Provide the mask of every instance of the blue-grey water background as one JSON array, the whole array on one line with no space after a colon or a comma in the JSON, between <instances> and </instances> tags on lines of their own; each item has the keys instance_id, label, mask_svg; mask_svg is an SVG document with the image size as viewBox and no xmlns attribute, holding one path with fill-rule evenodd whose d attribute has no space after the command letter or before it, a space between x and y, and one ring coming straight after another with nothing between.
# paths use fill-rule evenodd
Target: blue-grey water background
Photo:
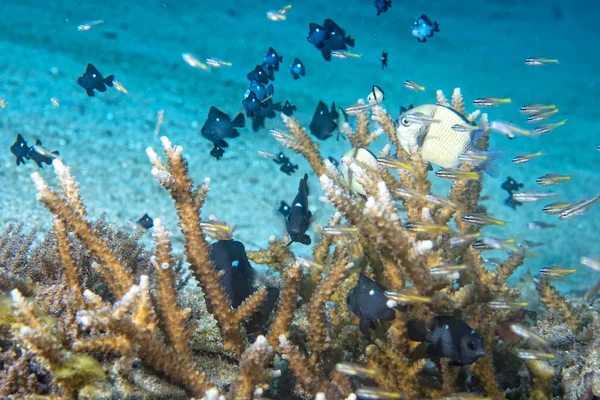
<instances>
[{"instance_id":1,"label":"blue-grey water background","mask_svg":"<svg viewBox=\"0 0 600 400\"><path fill-rule=\"evenodd\" d=\"M163 220L181 245L171 198L153 178L144 148L151 146L160 152L160 140L153 135L159 109L165 110L161 133L185 149L193 179L212 178L211 191L204 212L238 226L236 237L252 249L266 246L269 236L277 233L271 215L281 200L292 201L302 172L309 172L311 181L318 180L301 157L286 151L301 169L291 178L278 171L276 164L257 157L258 149L274 153L283 150L267 131L284 126L279 118L268 120L266 128L254 133L247 125L219 162L208 155L212 145L199 134L211 104L232 115L243 110L241 101L248 84L246 77L271 45L284 57L282 67L276 75L274 101L289 101L299 107L295 117L307 127L319 100L345 107L365 97L374 83L386 91L385 106L395 118L401 105L434 103L436 89L442 89L449 98L454 87L461 87L469 113L473 99L484 96L511 97L514 103L488 110L491 118L527 125L518 108L527 103L556 103L561 113L551 121L568 120L566 125L539 139L492 137L492 146L506 151L499 179L485 178L485 204L493 215L509 222L505 228L486 228L493 235L543 243L516 276L523 283L547 264L577 267L580 272L561 283L561 289L579 294L591 286L600 275L579 265L580 256L600 254L600 206L569 222L541 213L542 203L527 204L515 211L501 204L506 196L499 186L508 175L525 184L525 189L559 191L561 200L577 201L600 193L599 83L600 55L595 46L600 40L600 2L581 0L394 1L391 9L377 18L372 0L291 1L286 21L270 22L265 11L285 6L285 2L252 0L186 1L179 0L79 1L2 0L0 10L0 96L8 103L0 112L0 225L22 222L44 234L50 227L51 217L36 200L30 174L38 169L33 162L17 167L9 148L19 132L32 144L38 137L49 150L59 149L62 158L77 177L91 216L107 213L108 220L132 229L130 223L146 213ZM326 62L306 38L310 21L320 23L330 17L357 41L354 51L363 57ZM91 62L105 75L112 74L130 91L126 96L113 88L90 99L75 81ZM439 23L441 31L425 43L420 43L409 33L412 22L423 13ZM233 66L207 72L189 67L180 56L188 51L201 60L211 56L232 62ZM573 180L549 189L537 187L535 179L547 173L571 174ZM339 158L350 146L334 137L320 144L323 155ZM305 63L307 76L295 82L286 68L296 56ZM525 66L524 59L533 55L560 59L560 64L541 67ZM513 156L540 150L548 154L523 166L509 163ZM557 224L556 228L538 231L529 230L526 223L538 220ZM326 219L334 210L318 200L320 192L311 197L311 208L323 208ZM402 86L407 78L426 86L426 92L411 92ZM77 25L94 20L105 21L88 31L77 31ZM379 58L383 49L389 53L389 68L381 70ZM448 185L433 177L435 192L444 194ZM53 183L52 167L45 167L41 174ZM371 147L376 152L385 144L380 140ZM307 252L305 247L294 243L294 251ZM60 109L51 104L50 97L59 99Z\"/></svg>"}]
</instances>

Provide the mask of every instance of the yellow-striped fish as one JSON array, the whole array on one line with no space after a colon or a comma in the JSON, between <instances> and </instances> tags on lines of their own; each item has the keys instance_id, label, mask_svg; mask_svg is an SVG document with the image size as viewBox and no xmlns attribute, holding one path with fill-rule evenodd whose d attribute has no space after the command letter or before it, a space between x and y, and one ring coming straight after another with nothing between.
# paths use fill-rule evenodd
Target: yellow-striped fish
<instances>
[{"instance_id":1,"label":"yellow-striped fish","mask_svg":"<svg viewBox=\"0 0 600 400\"><path fill-rule=\"evenodd\" d=\"M397 136L403 148L409 152L414 148L418 149L425 160L433 164L446 168L453 168L460 165L459 155L476 150L474 144L479 130L470 131L466 129L457 131L451 127L458 125L465 126L475 126L460 114L448 107L432 104L427 104L407 110L397 119ZM423 120L435 120L440 122L432 123L413 123L416 118Z\"/></svg>"}]
</instances>

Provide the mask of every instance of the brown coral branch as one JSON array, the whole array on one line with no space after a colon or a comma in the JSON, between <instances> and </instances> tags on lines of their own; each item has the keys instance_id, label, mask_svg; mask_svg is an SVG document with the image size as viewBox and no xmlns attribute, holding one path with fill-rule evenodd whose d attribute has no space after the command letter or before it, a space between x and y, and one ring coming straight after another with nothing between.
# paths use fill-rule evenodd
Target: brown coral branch
<instances>
[{"instance_id":1,"label":"brown coral branch","mask_svg":"<svg viewBox=\"0 0 600 400\"><path fill-rule=\"evenodd\" d=\"M234 387L234 393L232 398L239 400L248 400L252 399L257 385L266 382L275 376L277 376L281 373L270 374L266 369L267 365L272 361L274 354L273 348L269 344L266 338L262 335L257 337L256 342L245 351L240 362L240 372Z\"/></svg>"},{"instance_id":2,"label":"brown coral branch","mask_svg":"<svg viewBox=\"0 0 600 400\"><path fill-rule=\"evenodd\" d=\"M287 240L281 239L276 239L275 236L270 236L267 249L256 251L248 251L247 253L248 259L257 264L263 264L268 266L278 272L282 272L286 266L290 265L294 261L294 256L288 245Z\"/></svg>"},{"instance_id":3,"label":"brown coral branch","mask_svg":"<svg viewBox=\"0 0 600 400\"><path fill-rule=\"evenodd\" d=\"M553 308L561 314L570 327L574 330L578 329L580 325L576 315L573 312L571 307L567 302L550 283L545 277L536 281L536 288L540 296L540 301L549 309Z\"/></svg>"},{"instance_id":4,"label":"brown coral branch","mask_svg":"<svg viewBox=\"0 0 600 400\"><path fill-rule=\"evenodd\" d=\"M280 298L278 308L268 334L267 338L272 347L279 350L279 337L287 333L293 320L295 310L297 305L298 283L302 275L300 264L297 260L291 267L286 270L285 275L283 288L280 293Z\"/></svg>"}]
</instances>

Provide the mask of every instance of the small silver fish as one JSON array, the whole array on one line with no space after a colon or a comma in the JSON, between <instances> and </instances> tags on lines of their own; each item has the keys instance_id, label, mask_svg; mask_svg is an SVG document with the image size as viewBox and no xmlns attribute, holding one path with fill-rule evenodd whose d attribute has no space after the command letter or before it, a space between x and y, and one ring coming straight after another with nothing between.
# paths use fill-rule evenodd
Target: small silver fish
<instances>
[{"instance_id":1,"label":"small silver fish","mask_svg":"<svg viewBox=\"0 0 600 400\"><path fill-rule=\"evenodd\" d=\"M558 184L566 181L571 180L571 176L567 175L551 174L547 174L537 179L536 178L536 183L541 186L549 186Z\"/></svg>"},{"instance_id":2,"label":"small silver fish","mask_svg":"<svg viewBox=\"0 0 600 400\"><path fill-rule=\"evenodd\" d=\"M505 226L506 222L501 220L495 219L484 213L477 213L461 216L461 220L475 226L483 226L492 225Z\"/></svg>"},{"instance_id":3,"label":"small silver fish","mask_svg":"<svg viewBox=\"0 0 600 400\"><path fill-rule=\"evenodd\" d=\"M512 139L517 135L530 136L532 135L532 131L521 128L517 126L510 122L500 121L492 121L490 124L490 129L495 132L502 134Z\"/></svg>"},{"instance_id":4,"label":"small silver fish","mask_svg":"<svg viewBox=\"0 0 600 400\"><path fill-rule=\"evenodd\" d=\"M480 232L475 232L477 233L473 233L462 235L452 237L449 241L451 247L456 247L465 245L470 244L474 242L481 237L482 233Z\"/></svg>"},{"instance_id":5,"label":"small silver fish","mask_svg":"<svg viewBox=\"0 0 600 400\"><path fill-rule=\"evenodd\" d=\"M542 125L539 126L533 129L532 133L535 137L547 134L557 128L566 124L567 120L564 120L559 122L550 124Z\"/></svg>"},{"instance_id":6,"label":"small silver fish","mask_svg":"<svg viewBox=\"0 0 600 400\"><path fill-rule=\"evenodd\" d=\"M482 97L484 98L479 98L473 101L473 105L476 107L490 107L497 106L501 104L506 104L511 103L512 100L509 98L502 98L486 97Z\"/></svg>"},{"instance_id":7,"label":"small silver fish","mask_svg":"<svg viewBox=\"0 0 600 400\"><path fill-rule=\"evenodd\" d=\"M415 113L413 114L409 114L406 116L406 120L412 124L424 125L436 123L440 123L442 121L427 116L423 114L419 113Z\"/></svg>"},{"instance_id":8,"label":"small silver fish","mask_svg":"<svg viewBox=\"0 0 600 400\"><path fill-rule=\"evenodd\" d=\"M558 64L560 60L556 59L551 59L540 57L530 57L525 60L525 64L527 65L534 66L541 66L547 64Z\"/></svg>"},{"instance_id":9,"label":"small silver fish","mask_svg":"<svg viewBox=\"0 0 600 400\"><path fill-rule=\"evenodd\" d=\"M536 230L552 228L557 227L555 226L557 225L548 223L541 221L533 221L528 223L528 228L532 230Z\"/></svg>"},{"instance_id":10,"label":"small silver fish","mask_svg":"<svg viewBox=\"0 0 600 400\"><path fill-rule=\"evenodd\" d=\"M543 210L544 213L553 215L554 214L559 214L561 213L568 208L578 203L574 203L558 201L550 204L544 207Z\"/></svg>"},{"instance_id":11,"label":"small silver fish","mask_svg":"<svg viewBox=\"0 0 600 400\"><path fill-rule=\"evenodd\" d=\"M415 82L410 80L406 80L405 82L404 80L404 87L411 90L420 91L425 91L425 87L420 85Z\"/></svg>"},{"instance_id":12,"label":"small silver fish","mask_svg":"<svg viewBox=\"0 0 600 400\"><path fill-rule=\"evenodd\" d=\"M512 163L517 164L522 164L530 161L545 154L541 151L538 152L529 154L526 154L513 158Z\"/></svg>"},{"instance_id":13,"label":"small silver fish","mask_svg":"<svg viewBox=\"0 0 600 400\"><path fill-rule=\"evenodd\" d=\"M581 215L589 209L595 203L600 199L600 193L592 198L578 202L562 211L559 216L559 219L564 220L568 220L576 217Z\"/></svg>"},{"instance_id":14,"label":"small silver fish","mask_svg":"<svg viewBox=\"0 0 600 400\"><path fill-rule=\"evenodd\" d=\"M547 112L536 114L531 115L527 118L527 122L531 123L535 123L547 120L548 118L557 113L558 113L559 109L556 108L552 110Z\"/></svg>"},{"instance_id":15,"label":"small silver fish","mask_svg":"<svg viewBox=\"0 0 600 400\"><path fill-rule=\"evenodd\" d=\"M559 193L551 192L522 191L522 192L513 193L512 198L520 202L534 202L551 198L555 198L561 195Z\"/></svg>"},{"instance_id":16,"label":"small silver fish","mask_svg":"<svg viewBox=\"0 0 600 400\"><path fill-rule=\"evenodd\" d=\"M533 115L546 113L554 109L556 109L556 105L552 104L548 105L537 103L531 103L533 104L528 104L520 108L520 112L526 115Z\"/></svg>"}]
</instances>

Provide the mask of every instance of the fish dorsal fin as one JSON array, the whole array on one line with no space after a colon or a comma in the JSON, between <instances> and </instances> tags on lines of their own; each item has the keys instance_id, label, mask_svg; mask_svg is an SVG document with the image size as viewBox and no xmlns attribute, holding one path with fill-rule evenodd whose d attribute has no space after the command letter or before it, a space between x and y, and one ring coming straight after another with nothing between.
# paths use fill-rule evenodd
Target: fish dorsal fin
<instances>
[{"instance_id":1,"label":"fish dorsal fin","mask_svg":"<svg viewBox=\"0 0 600 400\"><path fill-rule=\"evenodd\" d=\"M89 63L87 66L86 71L86 73L97 74L99 74L99 71L97 69L93 64Z\"/></svg>"}]
</instances>

